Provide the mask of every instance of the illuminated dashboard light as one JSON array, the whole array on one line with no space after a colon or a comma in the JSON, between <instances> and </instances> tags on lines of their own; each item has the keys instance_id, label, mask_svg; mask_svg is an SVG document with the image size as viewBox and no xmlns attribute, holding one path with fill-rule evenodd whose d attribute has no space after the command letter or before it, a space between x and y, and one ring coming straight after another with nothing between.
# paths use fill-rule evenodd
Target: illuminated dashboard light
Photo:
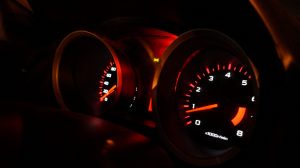
<instances>
[{"instance_id":1,"label":"illuminated dashboard light","mask_svg":"<svg viewBox=\"0 0 300 168\"><path fill-rule=\"evenodd\" d=\"M246 112L246 108L244 107L239 107L237 114L235 116L231 121L234 126L238 125L242 120L243 119Z\"/></svg>"},{"instance_id":2,"label":"illuminated dashboard light","mask_svg":"<svg viewBox=\"0 0 300 168\"><path fill-rule=\"evenodd\" d=\"M158 63L160 62L160 59L158 58L153 58L153 62Z\"/></svg>"}]
</instances>

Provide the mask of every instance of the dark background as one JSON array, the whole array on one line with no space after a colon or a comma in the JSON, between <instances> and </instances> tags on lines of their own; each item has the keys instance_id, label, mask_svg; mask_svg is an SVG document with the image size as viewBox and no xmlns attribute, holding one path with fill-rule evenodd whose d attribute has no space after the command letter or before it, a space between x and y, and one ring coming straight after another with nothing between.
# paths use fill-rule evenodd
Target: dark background
<instances>
[{"instance_id":1,"label":"dark background","mask_svg":"<svg viewBox=\"0 0 300 168\"><path fill-rule=\"evenodd\" d=\"M32 11L17 3L5 1L0 1L0 58L1 83L0 88L1 113L0 122L0 167L56 167L60 166L77 167L172 167L183 164L169 155L160 143L156 134L149 136L101 119L60 110L54 98L51 85L51 66L54 52L56 47L64 36L73 30L81 29L98 30L99 26L113 19L118 19L122 21L135 20L128 24L139 24L162 29L177 34L196 28L206 28L218 30L228 35L240 44L253 60L260 71L263 85L262 90L264 96L261 119L257 126L259 130L252 145L253 149L247 149L245 154L221 166L226 167L252 167L257 166L280 167L288 167L297 163L298 151L298 121L297 117L299 98L299 63L295 63L294 67L285 70L277 54L271 35L259 16L248 1L239 0L227 1L199 1L186 0L182 1L166 0L126 0L94 1L90 0L66 2L58 0L29 0ZM295 0L283 1L280 6L299 22L300 12L299 1ZM113 140L113 145L107 140Z\"/></svg>"}]
</instances>

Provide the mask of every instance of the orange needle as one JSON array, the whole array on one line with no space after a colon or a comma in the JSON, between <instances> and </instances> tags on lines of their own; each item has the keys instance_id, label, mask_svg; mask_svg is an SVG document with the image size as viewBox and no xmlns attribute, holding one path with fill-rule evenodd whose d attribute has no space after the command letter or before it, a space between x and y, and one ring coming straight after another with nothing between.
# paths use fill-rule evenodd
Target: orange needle
<instances>
[{"instance_id":1,"label":"orange needle","mask_svg":"<svg viewBox=\"0 0 300 168\"><path fill-rule=\"evenodd\" d=\"M210 105L204 106L189 110L186 111L186 113L198 112L208 110L215 108L219 107L218 106L218 104L212 104Z\"/></svg>"},{"instance_id":2,"label":"orange needle","mask_svg":"<svg viewBox=\"0 0 300 168\"><path fill-rule=\"evenodd\" d=\"M109 89L107 93L100 97L100 101L101 103L104 99L105 98L109 96L109 95L115 91L116 85L113 86Z\"/></svg>"}]
</instances>

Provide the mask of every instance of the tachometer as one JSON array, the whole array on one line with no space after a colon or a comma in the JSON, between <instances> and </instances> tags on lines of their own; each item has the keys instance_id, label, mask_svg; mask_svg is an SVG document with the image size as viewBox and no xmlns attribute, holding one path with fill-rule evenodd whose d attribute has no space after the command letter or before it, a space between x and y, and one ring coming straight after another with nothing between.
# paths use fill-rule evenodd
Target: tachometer
<instances>
[{"instance_id":1,"label":"tachometer","mask_svg":"<svg viewBox=\"0 0 300 168\"><path fill-rule=\"evenodd\" d=\"M178 74L176 86L176 97L178 101L178 106L177 106L182 123L186 128L189 135L193 140L199 142L202 146L206 146L214 149L222 149L227 148L241 141L250 134L253 125L255 120L256 100L258 96L257 84L254 72L249 66L242 63L239 59L227 52L215 49L213 51L209 49L197 50L191 55L189 60Z\"/></svg>"},{"instance_id":2,"label":"tachometer","mask_svg":"<svg viewBox=\"0 0 300 168\"><path fill-rule=\"evenodd\" d=\"M200 29L185 33L177 38L167 49L164 54L165 60L162 70L156 74L157 83L154 83L156 90L154 93L154 109L157 115L157 121L159 130L162 136L163 141L171 153L183 161L193 165L215 165L223 162L235 156L246 143L250 140L256 121L258 111L259 93L259 85L258 74L250 59L237 43L227 36L219 32L211 30Z\"/></svg>"}]
</instances>

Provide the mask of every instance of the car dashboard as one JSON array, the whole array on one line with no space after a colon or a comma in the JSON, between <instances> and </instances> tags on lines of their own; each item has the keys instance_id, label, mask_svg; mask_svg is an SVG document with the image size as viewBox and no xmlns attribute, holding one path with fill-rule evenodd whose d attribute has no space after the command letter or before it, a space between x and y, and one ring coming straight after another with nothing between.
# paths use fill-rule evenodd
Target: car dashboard
<instances>
[{"instance_id":1,"label":"car dashboard","mask_svg":"<svg viewBox=\"0 0 300 168\"><path fill-rule=\"evenodd\" d=\"M299 2L291 0L284 2L267 0L201 1L185 1L157 0L147 1L127 0L95 1L91 0L70 2L54 0L50 1L22 0L5 1L0 1L0 53L1 57L0 134L0 167L101 167L105 168L152 167L170 168L181 167L199 168L204 167L220 168L235 167L290 167L296 164L298 155L297 117L299 98L299 47L300 41Z\"/></svg>"}]
</instances>

